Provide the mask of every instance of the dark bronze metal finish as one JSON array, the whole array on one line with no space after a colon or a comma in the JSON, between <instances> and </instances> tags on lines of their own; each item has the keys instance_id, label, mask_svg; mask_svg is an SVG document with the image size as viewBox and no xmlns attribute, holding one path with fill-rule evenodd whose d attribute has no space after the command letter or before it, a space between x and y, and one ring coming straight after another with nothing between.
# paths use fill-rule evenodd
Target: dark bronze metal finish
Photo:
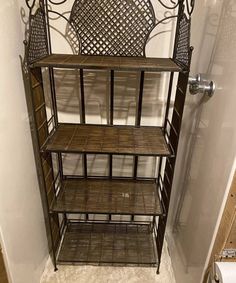
<instances>
[{"instance_id":1,"label":"dark bronze metal finish","mask_svg":"<svg viewBox=\"0 0 236 283\"><path fill-rule=\"evenodd\" d=\"M151 127L147 126L143 127L127 126L111 126L107 125L83 124L78 124L60 123L55 131L48 139L46 144L41 148L42 152L46 151L51 152L79 153L112 154L152 156L170 156L171 154L169 147L165 140L161 127Z\"/></svg>"},{"instance_id":2,"label":"dark bronze metal finish","mask_svg":"<svg viewBox=\"0 0 236 283\"><path fill-rule=\"evenodd\" d=\"M72 222L67 225L64 240L63 238L62 245L58 258L59 263L64 263L64 264L73 262L78 264L81 263L105 265L107 264L118 265L134 265L150 267L151 266L157 266L157 258L154 238L149 225L133 224L95 223L88 223Z\"/></svg>"},{"instance_id":3,"label":"dark bronze metal finish","mask_svg":"<svg viewBox=\"0 0 236 283\"><path fill-rule=\"evenodd\" d=\"M35 14L30 16L29 20L30 24L30 35L28 43L28 47L27 60L29 64L33 63L33 62L46 56L49 54L47 40L46 27L46 23L44 13L41 7L39 7Z\"/></svg>"},{"instance_id":4,"label":"dark bronze metal finish","mask_svg":"<svg viewBox=\"0 0 236 283\"><path fill-rule=\"evenodd\" d=\"M78 213L85 213L104 214L108 213L122 215L162 215L162 210L154 179L153 181L144 180L146 181L121 180L113 178L112 180L108 179L108 180L92 178L92 179L77 178L71 179L67 178L62 184L62 187L57 198L54 201L50 209L55 212Z\"/></svg>"},{"instance_id":5,"label":"dark bronze metal finish","mask_svg":"<svg viewBox=\"0 0 236 283\"><path fill-rule=\"evenodd\" d=\"M78 55L64 54L54 54L47 56L31 65L34 67L46 67L69 68L97 69L113 70L122 71L137 71L160 72L181 72L183 69L176 63L172 59L168 58L153 58L139 57L99 56Z\"/></svg>"},{"instance_id":6,"label":"dark bronze metal finish","mask_svg":"<svg viewBox=\"0 0 236 283\"><path fill-rule=\"evenodd\" d=\"M80 53L87 55L98 55L121 56L142 56L145 52L145 45L148 37L155 25L155 17L153 8L151 4L150 0L108 0L104 1L90 0L80 1L82 0L75 0L71 13L70 22L76 31L80 45Z\"/></svg>"},{"instance_id":7,"label":"dark bronze metal finish","mask_svg":"<svg viewBox=\"0 0 236 283\"><path fill-rule=\"evenodd\" d=\"M190 35L191 17L195 0L181 0L171 1L157 0L165 9L173 11L171 15L165 13L164 19L156 20L151 0L75 0L68 18L66 14L55 11L58 6L63 4L68 0L25 0L29 10L29 28L28 37L25 42L26 47L25 70L27 74L31 93L29 106L34 130L35 148L40 185L46 198L45 210L50 248L55 269L57 271L57 263L83 263L121 265L156 266L159 271L172 187L178 145L191 60ZM107 125L88 125L86 121L84 69L95 69L108 70L110 83L109 92L109 109L107 117ZM66 68L79 70L80 94L80 124L59 123L58 119L57 97L54 79L54 68ZM141 123L146 72L169 72L170 74L164 121L162 127L145 126ZM140 80L135 119L135 126L122 126L114 125L115 74L121 70L139 72ZM175 40L172 58L145 58L145 49L151 33L156 26L176 18L176 27ZM50 13L67 21L68 41L76 44L72 49L80 54L52 54L50 27ZM103 176L88 176L87 154L106 154L108 158L108 174ZM130 155L134 157L133 171L130 177L116 177L114 171L114 159L119 155ZM138 171L141 156L155 156L159 159L157 171L158 175L150 178L139 178ZM64 173L64 154L83 154L83 173L74 175ZM48 67L52 110L52 116L47 118L46 105L41 67ZM178 76L176 93L173 90L174 76ZM169 110L172 99L174 99L173 113ZM102 221L89 215L104 216ZM139 216L146 216L149 220L141 221ZM126 220L116 220L121 214ZM54 169L55 159L57 164Z\"/></svg>"}]
</instances>

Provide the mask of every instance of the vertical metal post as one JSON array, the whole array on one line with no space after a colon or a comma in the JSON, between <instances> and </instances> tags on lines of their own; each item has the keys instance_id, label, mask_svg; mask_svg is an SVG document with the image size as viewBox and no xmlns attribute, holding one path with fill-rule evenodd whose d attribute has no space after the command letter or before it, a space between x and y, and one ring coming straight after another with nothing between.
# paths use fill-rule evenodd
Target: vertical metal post
<instances>
[{"instance_id":1,"label":"vertical metal post","mask_svg":"<svg viewBox=\"0 0 236 283\"><path fill-rule=\"evenodd\" d=\"M84 74L83 69L80 69L80 93L81 111L81 123L84 124L86 123L85 104L85 100L84 85ZM87 178L87 158L86 154L83 154L82 156L83 160L83 164L84 178ZM89 216L90 215L86 214L86 220L89 220Z\"/></svg>"},{"instance_id":2,"label":"vertical metal post","mask_svg":"<svg viewBox=\"0 0 236 283\"><path fill-rule=\"evenodd\" d=\"M85 104L85 100L84 85L84 74L83 69L80 69L80 91L81 109L81 123L84 124L86 123ZM86 154L83 154L83 161L84 177L87 178L87 158Z\"/></svg>"},{"instance_id":3,"label":"vertical metal post","mask_svg":"<svg viewBox=\"0 0 236 283\"><path fill-rule=\"evenodd\" d=\"M140 78L140 84L139 91L138 104L136 120L135 124L137 125L135 126L140 126L141 122L142 106L143 97L144 83L144 79L145 75L144 71L141 71Z\"/></svg>"},{"instance_id":4,"label":"vertical metal post","mask_svg":"<svg viewBox=\"0 0 236 283\"><path fill-rule=\"evenodd\" d=\"M110 102L109 121L109 125L113 125L114 111L114 70L111 70L110 73ZM109 157L109 174L110 180L112 177L112 154L110 154Z\"/></svg>"},{"instance_id":5,"label":"vertical metal post","mask_svg":"<svg viewBox=\"0 0 236 283\"><path fill-rule=\"evenodd\" d=\"M110 73L110 94L109 117L109 125L113 125L114 115L114 70L111 70ZM110 153L109 158L109 178L112 179L113 163L112 153L111 155ZM109 221L112 220L111 214L110 213L108 217Z\"/></svg>"},{"instance_id":6,"label":"vertical metal post","mask_svg":"<svg viewBox=\"0 0 236 283\"><path fill-rule=\"evenodd\" d=\"M166 108L164 120L164 124L163 128L164 132L166 131L167 121L168 118L170 105L171 99L172 90L173 84L174 73L172 72L171 71L169 82L168 95L167 97Z\"/></svg>"},{"instance_id":7,"label":"vertical metal post","mask_svg":"<svg viewBox=\"0 0 236 283\"><path fill-rule=\"evenodd\" d=\"M165 136L165 133L167 125L167 121L169 113L169 111L171 100L172 89L173 85L174 74L175 73L171 72L169 80L168 94L166 103L166 107L164 121L163 129L164 133L163 133ZM159 179L161 172L163 160L163 157L159 157L158 172L157 176L157 180L159 183ZM153 217L153 224L155 223L156 217Z\"/></svg>"},{"instance_id":8,"label":"vertical metal post","mask_svg":"<svg viewBox=\"0 0 236 283\"><path fill-rule=\"evenodd\" d=\"M171 99L172 90L173 84L174 73L172 71L171 73L169 83L168 96L167 100L165 116L164 125L164 131L166 130L167 122L166 118L167 119L168 118L169 110ZM181 0L179 4L178 11L178 19L176 24L175 35L175 41L174 45L173 56L172 58L175 58L177 49L177 45L178 41L177 31L178 31L180 27L180 23L179 19L181 11L182 11L183 5L183 0Z\"/></svg>"},{"instance_id":9,"label":"vertical metal post","mask_svg":"<svg viewBox=\"0 0 236 283\"><path fill-rule=\"evenodd\" d=\"M85 124L84 123L86 122L85 113L85 102L84 87L84 74L83 69L80 69L80 90L81 94L80 92L81 96L81 123Z\"/></svg>"},{"instance_id":10,"label":"vertical metal post","mask_svg":"<svg viewBox=\"0 0 236 283\"><path fill-rule=\"evenodd\" d=\"M52 227L50 210L47 195L46 184L44 175L44 171L41 158L40 148L41 146L39 140L39 134L36 125L36 114L33 101L32 76L32 69L28 68L27 70L29 82L30 90L30 95L27 96L27 101L30 113L31 113L32 121L31 128L33 124L33 127L32 136L34 140L34 145L35 158L37 166L37 171L39 182L41 194L42 198L46 200L44 203L43 208L46 209L46 214L47 214L45 218L46 223L46 227L50 236L50 238L49 245L52 250L52 258L55 272L56 270L57 272L56 255L56 249L54 243ZM42 76L41 74L41 78L42 80Z\"/></svg>"},{"instance_id":11,"label":"vertical metal post","mask_svg":"<svg viewBox=\"0 0 236 283\"><path fill-rule=\"evenodd\" d=\"M53 68L48 68L49 72L50 89L51 91L52 103L54 118L55 127L58 127L58 115L56 98L55 83L54 71ZM51 40L50 29L49 17L48 4L48 0L46 0L44 1L45 13L45 17L47 29L46 28L47 36L47 42L49 54L53 53L52 52ZM57 154L58 165L60 174L61 181L62 180L64 179L63 172L62 158L61 154Z\"/></svg>"},{"instance_id":12,"label":"vertical metal post","mask_svg":"<svg viewBox=\"0 0 236 283\"><path fill-rule=\"evenodd\" d=\"M144 71L141 71L140 76L140 81L139 92L137 108L136 113L135 126L140 126L141 122L142 108L143 95L144 85L144 79L145 75ZM135 156L134 159L133 176L134 179L137 179L138 161L138 156ZM131 216L131 221L134 221L134 215Z\"/></svg>"},{"instance_id":13,"label":"vertical metal post","mask_svg":"<svg viewBox=\"0 0 236 283\"><path fill-rule=\"evenodd\" d=\"M47 29L46 31L47 33L47 41L49 52L50 55L52 53L51 42L50 28L49 19L48 4L48 0L44 0L45 14L46 16L45 17Z\"/></svg>"},{"instance_id":14,"label":"vertical metal post","mask_svg":"<svg viewBox=\"0 0 236 283\"><path fill-rule=\"evenodd\" d=\"M173 182L175 164L176 160L176 156L179 142L179 137L181 129L182 120L185 101L187 89L189 73L189 71L178 74L179 75L177 85L178 87L176 91L174 106L178 105L180 113L178 125L178 128L176 128L177 136L177 140L175 143L174 149L175 155L174 157L170 158L172 166L172 169L170 174L164 175L163 181L164 185L167 184L168 188L168 197L165 204L165 209L167 214L168 214L169 205L170 203L171 193ZM160 271L159 270L163 245L167 221L167 215L160 220L159 219L158 228L159 241L158 239L159 246L158 249L159 259L158 272ZM170 171L168 169L168 164L165 164L165 173ZM189 65L190 63L193 49L190 46L190 60ZM172 116L171 124L173 124L174 119L175 119L173 115ZM170 135L170 141L173 137L175 135ZM181 93L179 92L179 88L181 88ZM167 181L166 177L167 179L168 177L169 181Z\"/></svg>"},{"instance_id":15,"label":"vertical metal post","mask_svg":"<svg viewBox=\"0 0 236 283\"><path fill-rule=\"evenodd\" d=\"M49 226L48 224L50 236L51 239L52 253L54 268L55 272L57 270L56 257L56 251L54 243L51 221L52 217L50 213L48 201L47 196L46 185L44 177L43 180L43 185L45 194L47 201L44 203L46 203L48 218ZM37 146L37 150L35 150L36 154L40 160L39 164L40 164L39 168L40 182L41 180L41 176L43 176L44 175L41 158L40 149L39 139L38 132L35 125L36 125L36 120L34 108L32 99L32 95L31 97L31 105L34 117L34 132L35 132L37 136L36 141ZM47 35L47 45L48 53L51 54L51 46L50 29L49 25L48 8L48 1L44 0L43 3L45 15L45 21L46 25L45 28L45 32ZM55 98L56 97L52 98L52 111L53 109L55 127L57 126L58 122L57 110L56 107ZM50 90L53 97L53 90L55 87L53 81L52 83L53 78L51 69L49 67L49 72ZM32 81L31 77L32 71L29 67L28 70L29 78L29 82L31 90L31 94L33 94L32 85Z\"/></svg>"},{"instance_id":16,"label":"vertical metal post","mask_svg":"<svg viewBox=\"0 0 236 283\"><path fill-rule=\"evenodd\" d=\"M55 84L54 72L53 68L49 68L49 74L50 86L52 102L52 105L54 117L55 128L57 128L59 123L58 120L58 113L57 106ZM59 170L60 179L61 181L64 179L63 170L63 166L62 155L61 153L57 153L58 168Z\"/></svg>"},{"instance_id":17,"label":"vertical metal post","mask_svg":"<svg viewBox=\"0 0 236 283\"><path fill-rule=\"evenodd\" d=\"M141 71L140 78L139 94L138 101L137 109L136 114L135 126L140 126L141 122L142 106L143 97L144 79L145 74L144 71ZM138 156L136 156L134 157L134 161L133 178L136 179L137 177L138 159Z\"/></svg>"}]
</instances>

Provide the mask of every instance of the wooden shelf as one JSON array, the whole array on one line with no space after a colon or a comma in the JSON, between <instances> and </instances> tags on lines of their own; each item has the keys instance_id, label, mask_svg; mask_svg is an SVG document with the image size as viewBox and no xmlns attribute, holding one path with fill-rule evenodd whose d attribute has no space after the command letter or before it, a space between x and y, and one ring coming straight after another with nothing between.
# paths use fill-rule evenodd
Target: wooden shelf
<instances>
[{"instance_id":1,"label":"wooden shelf","mask_svg":"<svg viewBox=\"0 0 236 283\"><path fill-rule=\"evenodd\" d=\"M58 263L80 263L120 265L157 266L157 255L155 249L155 241L149 225L120 224L82 223L68 223L65 234L58 257Z\"/></svg>"},{"instance_id":2,"label":"wooden shelf","mask_svg":"<svg viewBox=\"0 0 236 283\"><path fill-rule=\"evenodd\" d=\"M168 58L156 58L134 57L127 57L99 56L74 55L64 54L52 54L32 64L32 67L46 67L69 68L94 69L122 70L133 71L137 71L162 72L181 72L182 70L172 59Z\"/></svg>"},{"instance_id":3,"label":"wooden shelf","mask_svg":"<svg viewBox=\"0 0 236 283\"><path fill-rule=\"evenodd\" d=\"M162 210L157 190L157 184L153 181L143 181L123 180L79 179L69 179L63 182L62 187L57 198L54 202L51 209L54 212L79 213L113 214L140 215L148 215L153 216L162 215Z\"/></svg>"},{"instance_id":4,"label":"wooden shelf","mask_svg":"<svg viewBox=\"0 0 236 283\"><path fill-rule=\"evenodd\" d=\"M48 140L42 150L53 152L81 153L114 154L160 156L170 156L170 151L163 135L162 129L159 127L145 127L123 126L90 125L80 124L60 124Z\"/></svg>"}]
</instances>

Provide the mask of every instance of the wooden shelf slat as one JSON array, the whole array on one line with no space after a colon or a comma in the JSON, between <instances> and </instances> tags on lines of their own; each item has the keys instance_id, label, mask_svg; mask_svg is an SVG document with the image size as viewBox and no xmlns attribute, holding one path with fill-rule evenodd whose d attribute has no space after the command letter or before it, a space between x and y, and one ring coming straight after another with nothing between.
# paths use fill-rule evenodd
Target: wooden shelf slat
<instances>
[{"instance_id":1,"label":"wooden shelf slat","mask_svg":"<svg viewBox=\"0 0 236 283\"><path fill-rule=\"evenodd\" d=\"M137 71L162 72L180 72L183 70L170 58L156 58L134 57L124 57L102 56L73 55L67 54L52 54L32 64L32 67L46 67L69 68L94 69L122 70L133 71Z\"/></svg>"},{"instance_id":2,"label":"wooden shelf slat","mask_svg":"<svg viewBox=\"0 0 236 283\"><path fill-rule=\"evenodd\" d=\"M78 223L70 222L67 226L64 238L58 256L58 262L62 264L65 263L82 263L120 265L129 265L148 266L153 267L157 266L157 254L155 248L155 241L149 225L126 224Z\"/></svg>"},{"instance_id":3,"label":"wooden shelf slat","mask_svg":"<svg viewBox=\"0 0 236 283\"><path fill-rule=\"evenodd\" d=\"M109 180L95 179L69 179L65 181L64 180L58 196L54 202L51 209L54 212L78 213L115 214L122 214L129 215L133 214L140 215L148 215L153 216L162 215L162 210L157 190L157 186L154 181L138 180L140 181L126 180L117 180L113 179Z\"/></svg>"},{"instance_id":4,"label":"wooden shelf slat","mask_svg":"<svg viewBox=\"0 0 236 283\"><path fill-rule=\"evenodd\" d=\"M57 128L45 145L42 150L53 152L82 153L113 154L131 155L154 156L170 156L171 153L163 135L162 129L159 127L150 127L120 126L95 125L75 124L65 124L61 123Z\"/></svg>"}]
</instances>

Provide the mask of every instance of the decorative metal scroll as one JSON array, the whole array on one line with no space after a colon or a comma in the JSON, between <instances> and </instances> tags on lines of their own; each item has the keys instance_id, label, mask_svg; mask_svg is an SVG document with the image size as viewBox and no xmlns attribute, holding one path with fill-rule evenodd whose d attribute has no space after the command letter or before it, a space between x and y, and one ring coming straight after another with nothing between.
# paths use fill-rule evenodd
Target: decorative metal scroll
<instances>
[{"instance_id":1,"label":"decorative metal scroll","mask_svg":"<svg viewBox=\"0 0 236 283\"><path fill-rule=\"evenodd\" d=\"M155 17L153 8L149 0L75 0L71 13L70 21L74 28L75 28L80 41L80 53L90 55L130 56L143 56L147 39L155 24Z\"/></svg>"},{"instance_id":2,"label":"decorative metal scroll","mask_svg":"<svg viewBox=\"0 0 236 283\"><path fill-rule=\"evenodd\" d=\"M30 64L37 60L38 60L48 55L48 50L47 37L46 26L45 15L42 7L39 7L33 16L30 12L29 23L29 38L27 44L26 56L27 58L28 64Z\"/></svg>"},{"instance_id":3,"label":"decorative metal scroll","mask_svg":"<svg viewBox=\"0 0 236 283\"><path fill-rule=\"evenodd\" d=\"M191 15L194 8L195 0L157 0L165 9L173 11L173 13L164 13L165 17L160 20L156 19L153 7L150 0L74 0L69 19L52 8L48 9L48 5L57 6L65 3L68 0L31 0L32 6L29 5L30 0L25 0L30 10L30 26L27 58L29 63L48 55L48 51L45 12L49 13L53 13L60 16L68 22L67 30L67 41L76 46L73 50L77 53L89 55L130 56L145 56L145 48L149 37L154 28L170 19L177 18L177 26L174 56L175 61L184 67L189 67L190 41L190 33ZM32 11L35 5L37 1L40 7L36 12L33 16ZM179 10L178 16L174 11Z\"/></svg>"}]
</instances>

